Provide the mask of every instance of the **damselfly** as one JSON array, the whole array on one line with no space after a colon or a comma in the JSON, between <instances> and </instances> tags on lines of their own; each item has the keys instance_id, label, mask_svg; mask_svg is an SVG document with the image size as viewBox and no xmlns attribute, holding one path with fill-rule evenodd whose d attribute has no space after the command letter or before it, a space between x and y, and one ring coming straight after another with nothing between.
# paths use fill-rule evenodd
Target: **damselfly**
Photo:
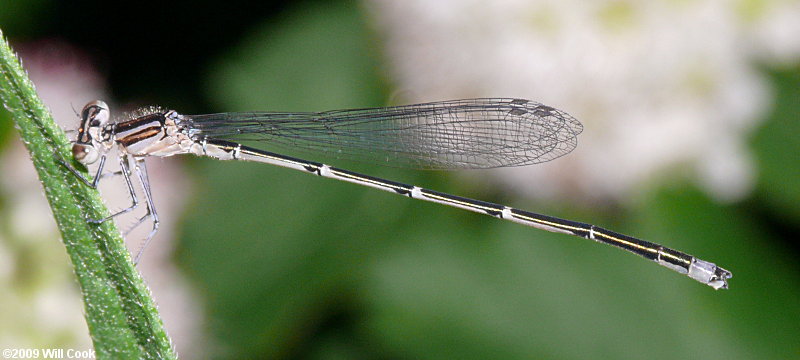
<instances>
[{"instance_id":1,"label":"damselfly","mask_svg":"<svg viewBox=\"0 0 800 360\"><path fill-rule=\"evenodd\" d=\"M165 157L180 154L192 154L224 160L245 160L276 165L383 190L409 197L465 209L548 231L568 234L615 246L653 261L716 289L727 288L727 281L732 275L729 271L685 253L589 224L534 213L492 203L470 199L391 181L246 146L230 139L261 141L348 158L408 167L431 169L472 169L519 166L545 162L567 154L575 148L583 126L567 113L542 104L522 99L489 98L446 101L402 106L316 112L253 112L183 115L173 110L149 108L115 122L110 121L110 110L103 101L92 101L83 108L77 138L72 149L74 159L85 165L98 163L98 170L91 181L65 162L66 166L89 186L96 187L101 178L109 151L117 148L121 172L133 201L131 206L96 222L102 222L131 211L139 205L132 181L133 174L144 190L146 214L139 219L136 226L150 219L153 225L135 259L136 263L158 229L159 221L150 188L144 159L150 156Z\"/></svg>"}]
</instances>

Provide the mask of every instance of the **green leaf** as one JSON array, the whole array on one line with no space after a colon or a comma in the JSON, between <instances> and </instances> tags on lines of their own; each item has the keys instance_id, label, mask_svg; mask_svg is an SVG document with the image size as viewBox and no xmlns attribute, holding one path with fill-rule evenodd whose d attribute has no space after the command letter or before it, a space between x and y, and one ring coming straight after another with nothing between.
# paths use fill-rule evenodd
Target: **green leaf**
<instances>
[{"instance_id":1,"label":"green leaf","mask_svg":"<svg viewBox=\"0 0 800 360\"><path fill-rule=\"evenodd\" d=\"M85 220L104 218L108 213L97 191L85 185L57 160L56 153L69 160L69 142L64 133L53 121L51 115L36 93L34 87L0 30L0 96L28 150L46 194L80 285L85 308L85 315L97 358L176 358L148 289L134 267L120 235L112 220L99 225L90 223Z\"/></svg>"},{"instance_id":2,"label":"green leaf","mask_svg":"<svg viewBox=\"0 0 800 360\"><path fill-rule=\"evenodd\" d=\"M798 148L800 150L800 139L797 135L800 130L800 123L797 118L800 111L800 67L791 68L769 71L775 90L775 102L765 124L756 131L752 140L753 148L759 169L758 193L766 200L766 204L775 215L788 223L798 224L800 218L800 162L796 161Z\"/></svg>"}]
</instances>

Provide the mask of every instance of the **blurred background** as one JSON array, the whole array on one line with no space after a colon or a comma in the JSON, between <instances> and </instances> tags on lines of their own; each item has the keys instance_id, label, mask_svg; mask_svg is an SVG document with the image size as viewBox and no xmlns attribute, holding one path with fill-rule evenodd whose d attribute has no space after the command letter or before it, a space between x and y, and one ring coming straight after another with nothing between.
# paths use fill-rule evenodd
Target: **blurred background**
<instances>
[{"instance_id":1,"label":"blurred background","mask_svg":"<svg viewBox=\"0 0 800 360\"><path fill-rule=\"evenodd\" d=\"M796 1L556 1L534 0L458 1L328 1L122 2L113 7L101 1L5 0L0 15L0 26L19 54L39 92L65 130L77 126L75 111L94 98L106 100L116 114L155 104L184 113L260 110L307 111L391 105L471 97L522 97L557 107L577 117L586 127L574 152L553 162L529 167L487 171L431 172L380 167L303 154L291 154L388 179L598 225L687 252L733 271L729 291L716 291L623 251L569 236L553 234L475 214L274 167L187 157L147 160L162 226L139 267L152 290L178 354L187 359L519 358L587 359L692 358L719 359L800 359L800 266L797 259L800 223L800 3ZM90 348L76 281L35 174L4 110L0 110L0 344L4 348ZM124 187L105 185L101 190L113 209L129 202ZM142 236L128 236L130 250L137 251ZM124 230L133 218L117 222Z\"/></svg>"}]
</instances>

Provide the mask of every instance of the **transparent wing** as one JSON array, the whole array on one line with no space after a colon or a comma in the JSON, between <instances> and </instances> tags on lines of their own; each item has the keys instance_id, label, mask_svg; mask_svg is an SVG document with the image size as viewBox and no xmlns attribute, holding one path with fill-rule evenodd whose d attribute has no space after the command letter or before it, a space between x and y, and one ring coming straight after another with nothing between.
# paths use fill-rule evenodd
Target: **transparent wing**
<instances>
[{"instance_id":1,"label":"transparent wing","mask_svg":"<svg viewBox=\"0 0 800 360\"><path fill-rule=\"evenodd\" d=\"M247 141L263 141L291 150L328 154L335 157L382 164L390 166L429 169L474 169L528 165L549 161L572 151L577 144L576 136L583 131L582 125L569 114L543 104L521 99L487 98L456 100L391 107L297 113L258 112L225 113L187 116L188 124L194 136Z\"/></svg>"}]
</instances>

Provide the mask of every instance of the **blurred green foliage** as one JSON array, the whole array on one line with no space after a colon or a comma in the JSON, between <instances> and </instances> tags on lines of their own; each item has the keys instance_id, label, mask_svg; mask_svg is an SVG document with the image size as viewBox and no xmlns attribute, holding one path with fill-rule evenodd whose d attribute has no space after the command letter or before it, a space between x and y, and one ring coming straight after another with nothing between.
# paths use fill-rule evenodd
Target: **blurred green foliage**
<instances>
[{"instance_id":1,"label":"blurred green foliage","mask_svg":"<svg viewBox=\"0 0 800 360\"><path fill-rule=\"evenodd\" d=\"M364 19L354 4L337 4L323 3L318 5L304 6L286 11L276 23L271 22L253 30L253 34L240 41L240 45L222 58L211 72L208 96L221 107L232 109L278 109L290 111L318 111L339 108L357 107L366 104L380 104L385 98L378 75L380 68L380 49L371 44Z\"/></svg>"},{"instance_id":2,"label":"blurred green foliage","mask_svg":"<svg viewBox=\"0 0 800 360\"><path fill-rule=\"evenodd\" d=\"M753 149L759 165L759 182L758 190L778 217L785 221L793 223L795 227L800 226L800 153L800 117L800 68L797 66L779 71L772 71L770 75L775 88L775 102L768 122L756 132L753 141Z\"/></svg>"}]
</instances>

